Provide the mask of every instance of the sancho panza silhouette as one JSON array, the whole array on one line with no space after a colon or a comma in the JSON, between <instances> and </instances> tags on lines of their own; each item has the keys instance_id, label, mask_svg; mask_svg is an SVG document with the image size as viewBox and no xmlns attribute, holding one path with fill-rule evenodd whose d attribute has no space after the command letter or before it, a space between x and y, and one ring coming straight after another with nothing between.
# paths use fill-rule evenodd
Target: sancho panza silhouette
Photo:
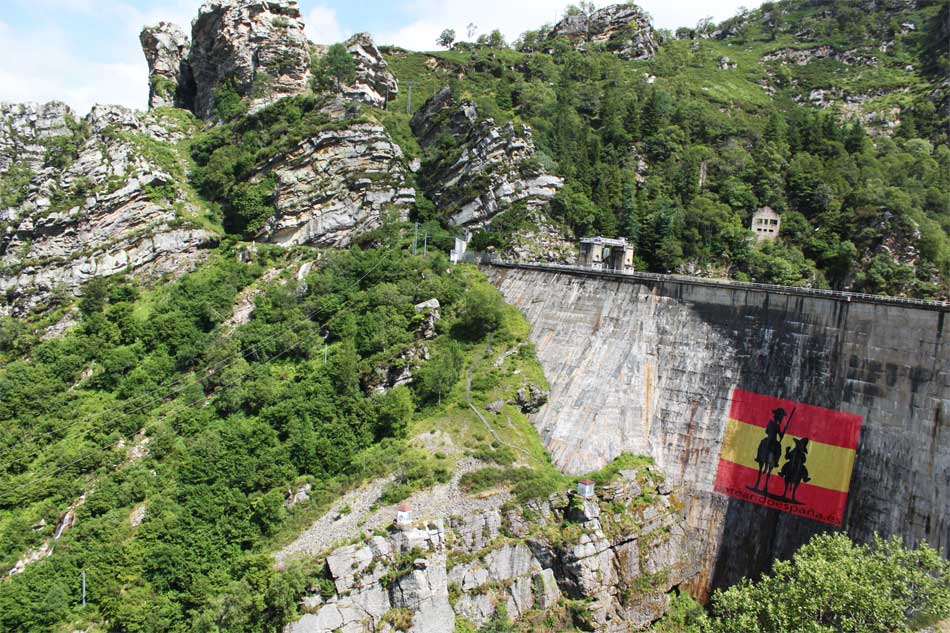
<instances>
[{"instance_id":1,"label":"sancho panza silhouette","mask_svg":"<svg viewBox=\"0 0 950 633\"><path fill-rule=\"evenodd\" d=\"M810 479L806 465L809 438L802 438L800 439L794 439L795 445L794 449L790 447L786 448L785 456L786 460L781 469L779 474L785 481L785 487L782 496L786 497L790 485L792 490L792 501L797 501L795 497L799 486L801 482L808 482Z\"/></svg>"},{"instance_id":2,"label":"sancho panza silhouette","mask_svg":"<svg viewBox=\"0 0 950 633\"><path fill-rule=\"evenodd\" d=\"M788 424L782 429L782 421L786 416L785 410L780 407L772 410L772 416L765 429L766 437L761 440L758 447L756 459L758 466L758 473L756 482L753 490L761 491L764 495L768 494L768 486L771 473L778 465L781 455L781 443L788 428ZM762 474L765 474L764 487L760 490L759 486ZM789 417L789 424L792 418Z\"/></svg>"}]
</instances>

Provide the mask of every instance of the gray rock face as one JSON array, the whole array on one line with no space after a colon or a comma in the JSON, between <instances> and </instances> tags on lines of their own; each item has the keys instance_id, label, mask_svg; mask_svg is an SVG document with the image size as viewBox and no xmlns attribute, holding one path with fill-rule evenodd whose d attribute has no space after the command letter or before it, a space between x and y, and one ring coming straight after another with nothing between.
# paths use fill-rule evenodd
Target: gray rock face
<instances>
[{"instance_id":1,"label":"gray rock face","mask_svg":"<svg viewBox=\"0 0 950 633\"><path fill-rule=\"evenodd\" d=\"M542 610L568 624L571 616L558 604L563 596L589 604L589 622L598 633L644 629L663 615L668 605L667 592L695 573L694 556L688 542L683 515L665 495L657 504L645 507L636 499L643 485L656 493L663 482L653 479L654 473L631 471L619 481L602 487L597 498L580 500L567 493L509 510L503 518L497 509L448 517L447 528L441 520L412 527L390 529L389 534L337 549L327 556L326 572L335 585L337 595L325 601L314 595L302 600L309 613L286 629L286 633L329 633L333 631L389 631L389 616L395 608L412 617L409 631L439 633L453 630L458 617L478 626L488 621L501 604L512 618L536 617Z\"/></svg>"},{"instance_id":2,"label":"gray rock face","mask_svg":"<svg viewBox=\"0 0 950 633\"><path fill-rule=\"evenodd\" d=\"M342 91L345 98L357 100L377 108L386 108L387 101L396 99L398 95L398 83L393 74L389 71L387 63L368 33L358 33L344 43L356 62L356 79L352 84L343 87Z\"/></svg>"},{"instance_id":3,"label":"gray rock face","mask_svg":"<svg viewBox=\"0 0 950 633\"><path fill-rule=\"evenodd\" d=\"M712 490L734 387L860 415L864 419L843 526L855 539L866 540L875 532L900 535L912 545L925 540L938 549L950 547L950 434L945 432L950 395L950 356L947 352L946 311L874 302L859 302L673 281L653 282L493 268L489 277L510 302L524 311L532 327L531 336L551 387L550 402L532 419L558 466L576 474L602 466L622 451L652 455L673 484L684 484L690 491L688 523L700 532L705 553L696 588L701 592L765 569L775 557L788 557L811 536L826 529L822 523L718 495Z\"/></svg>"},{"instance_id":4,"label":"gray rock face","mask_svg":"<svg viewBox=\"0 0 950 633\"><path fill-rule=\"evenodd\" d=\"M601 44L624 60L641 60L654 58L659 48L659 38L652 25L648 16L638 7L632 4L619 4L605 7L588 15L582 14L565 17L562 21L555 25L549 35L549 39L564 37L571 41L577 49L585 51L590 44Z\"/></svg>"},{"instance_id":5,"label":"gray rock face","mask_svg":"<svg viewBox=\"0 0 950 633\"><path fill-rule=\"evenodd\" d=\"M252 110L282 97L307 92L310 73L310 51L299 9L296 0L209 0L201 7L192 27L192 42L189 62L196 85L194 112L201 118L212 118L214 114L214 91L230 80L239 95L250 98Z\"/></svg>"},{"instance_id":6,"label":"gray rock face","mask_svg":"<svg viewBox=\"0 0 950 633\"><path fill-rule=\"evenodd\" d=\"M263 229L257 239L283 245L308 244L325 247L347 247L356 235L380 227L386 213L395 213L404 220L415 201L415 190L409 186L403 153L380 124L363 121L340 129L329 129L301 142L298 146L266 166L266 173L275 174L277 181L275 204L277 212Z\"/></svg>"},{"instance_id":7,"label":"gray rock face","mask_svg":"<svg viewBox=\"0 0 950 633\"><path fill-rule=\"evenodd\" d=\"M454 138L461 150L457 158L436 166L427 179L435 184L427 192L455 226L487 226L493 217L516 204L523 205L528 213L542 213L563 184L563 179L547 173L539 163L530 128L509 123L501 129L492 119L480 119L474 104L468 102L456 103L449 88L445 88L429 100L412 119L411 126L423 147L428 148L446 133Z\"/></svg>"},{"instance_id":8,"label":"gray rock face","mask_svg":"<svg viewBox=\"0 0 950 633\"><path fill-rule=\"evenodd\" d=\"M8 172L14 164L23 165L35 173L42 168L46 151L45 141L58 136L66 136L71 133L67 121L75 116L68 106L61 102L54 101L45 104L25 103L0 103L0 177Z\"/></svg>"},{"instance_id":9,"label":"gray rock face","mask_svg":"<svg viewBox=\"0 0 950 633\"><path fill-rule=\"evenodd\" d=\"M149 108L168 106L178 107L191 110L194 106L195 86L188 59L190 48L190 40L183 30L176 25L161 21L158 25L144 28L140 34L140 41L149 69Z\"/></svg>"},{"instance_id":10,"label":"gray rock face","mask_svg":"<svg viewBox=\"0 0 950 633\"><path fill-rule=\"evenodd\" d=\"M166 142L178 141L183 133L150 115L141 115L117 106L96 106L83 122L89 136L77 136L65 125L68 109L56 104L17 106L5 110L7 121L16 133L0 140L0 148L13 148L13 154L1 153L9 160L24 161L34 173L24 200L15 207L0 210L0 225L5 227L0 243L0 289L7 297L0 314L20 314L46 303L58 293L78 293L82 284L95 277L130 272L144 279L185 272L203 258L203 248L214 239L210 233L181 222L173 204L185 202L172 174L167 173L145 150L139 139ZM70 135L77 144L75 156L59 157L68 163L65 167L45 163L43 143L51 137ZM175 200L154 193L158 190L171 193Z\"/></svg>"}]
</instances>

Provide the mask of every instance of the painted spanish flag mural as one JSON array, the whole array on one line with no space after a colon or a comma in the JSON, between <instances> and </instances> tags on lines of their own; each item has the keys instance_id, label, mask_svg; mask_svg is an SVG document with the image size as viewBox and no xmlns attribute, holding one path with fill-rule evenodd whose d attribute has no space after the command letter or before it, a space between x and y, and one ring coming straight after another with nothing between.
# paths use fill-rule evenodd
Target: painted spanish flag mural
<instances>
[{"instance_id":1,"label":"painted spanish flag mural","mask_svg":"<svg viewBox=\"0 0 950 633\"><path fill-rule=\"evenodd\" d=\"M726 428L714 489L722 494L839 526L843 520L852 471L859 442L862 420L860 416L735 389Z\"/></svg>"}]
</instances>

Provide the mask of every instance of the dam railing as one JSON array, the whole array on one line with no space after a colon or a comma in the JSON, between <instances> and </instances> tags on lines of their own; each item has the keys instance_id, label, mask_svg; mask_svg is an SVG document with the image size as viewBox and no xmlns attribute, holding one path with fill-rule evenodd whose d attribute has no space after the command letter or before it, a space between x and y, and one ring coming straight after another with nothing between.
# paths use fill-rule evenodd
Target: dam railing
<instances>
[{"instance_id":1,"label":"dam railing","mask_svg":"<svg viewBox=\"0 0 950 633\"><path fill-rule=\"evenodd\" d=\"M929 300L801 287L787 286L730 280L711 279L681 275L626 271L542 262L528 262L505 260L489 255L476 255L465 259L482 264L506 268L515 268L553 272L567 272L589 276L604 277L628 281L632 280L662 282L671 282L702 286L731 288L739 290L752 290L800 296L828 298L848 302L859 302L914 307L931 310L950 311L950 301Z\"/></svg>"}]
</instances>

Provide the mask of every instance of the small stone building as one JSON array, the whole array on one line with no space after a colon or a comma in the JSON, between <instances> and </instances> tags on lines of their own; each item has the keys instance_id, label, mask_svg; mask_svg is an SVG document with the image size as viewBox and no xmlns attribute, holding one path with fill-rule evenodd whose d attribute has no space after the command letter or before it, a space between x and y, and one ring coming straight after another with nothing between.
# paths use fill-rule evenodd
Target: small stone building
<instances>
[{"instance_id":1,"label":"small stone building","mask_svg":"<svg viewBox=\"0 0 950 633\"><path fill-rule=\"evenodd\" d=\"M628 243L625 238L614 239L599 237L581 238L580 247L579 265L596 269L617 271L626 273L635 272L633 263L634 249L633 245Z\"/></svg>"},{"instance_id":2,"label":"small stone building","mask_svg":"<svg viewBox=\"0 0 950 633\"><path fill-rule=\"evenodd\" d=\"M757 210L753 215L751 229L755 234L756 242L769 241L773 241L779 236L781 225L781 215L769 207L764 207Z\"/></svg>"}]
</instances>

